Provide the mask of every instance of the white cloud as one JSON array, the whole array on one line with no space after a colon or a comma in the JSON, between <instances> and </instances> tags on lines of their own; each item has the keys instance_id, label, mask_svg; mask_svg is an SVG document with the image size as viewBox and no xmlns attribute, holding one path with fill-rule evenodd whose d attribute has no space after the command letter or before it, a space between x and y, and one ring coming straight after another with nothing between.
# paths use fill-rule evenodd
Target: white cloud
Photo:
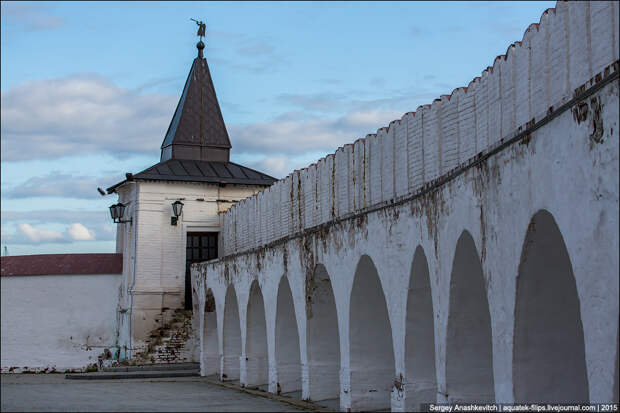
<instances>
[{"instance_id":1,"label":"white cloud","mask_svg":"<svg viewBox=\"0 0 620 413\"><path fill-rule=\"evenodd\" d=\"M274 157L268 157L255 161L244 163L249 167L258 170L271 176L280 179L286 177L291 172L296 169L300 169L307 166L309 162L286 156L276 156Z\"/></svg>"},{"instance_id":2,"label":"white cloud","mask_svg":"<svg viewBox=\"0 0 620 413\"><path fill-rule=\"evenodd\" d=\"M14 222L26 221L37 224L46 223L54 223L67 224L78 221L83 222L104 222L110 219L108 210L83 211L63 210L52 210L52 209L33 211L14 211L2 209L0 215L3 226L13 221Z\"/></svg>"},{"instance_id":3,"label":"white cloud","mask_svg":"<svg viewBox=\"0 0 620 413\"><path fill-rule=\"evenodd\" d=\"M305 152L314 151L333 151L344 144L353 142L369 133L375 133L380 127L387 126L393 119L400 119L404 112L389 110L354 111L342 117L324 119L298 119L293 116L289 118L285 116L270 122L259 122L242 126L234 125L229 128L234 150L238 153L288 154L299 156Z\"/></svg>"},{"instance_id":4,"label":"white cloud","mask_svg":"<svg viewBox=\"0 0 620 413\"><path fill-rule=\"evenodd\" d=\"M273 157L271 158L266 158L260 161L253 163L251 167L255 167L263 172L275 177L281 177L289 171L288 167L289 159L288 157Z\"/></svg>"},{"instance_id":5,"label":"white cloud","mask_svg":"<svg viewBox=\"0 0 620 413\"><path fill-rule=\"evenodd\" d=\"M18 233L23 236L27 240L33 243L54 242L63 242L64 238L62 233L33 227L29 224L25 223L26 224L18 224Z\"/></svg>"},{"instance_id":6,"label":"white cloud","mask_svg":"<svg viewBox=\"0 0 620 413\"><path fill-rule=\"evenodd\" d=\"M225 38L233 47L227 50L220 50L216 47L210 46L210 52L209 61L234 69L241 70L256 74L278 71L289 64L289 57L278 49L273 41L254 34L242 33L236 33L217 31L209 31L209 36ZM229 52L234 49L234 54Z\"/></svg>"},{"instance_id":7,"label":"white cloud","mask_svg":"<svg viewBox=\"0 0 620 413\"><path fill-rule=\"evenodd\" d=\"M92 230L87 229L86 227L79 223L74 223L66 230L71 239L78 241L87 241L96 239L95 234Z\"/></svg>"},{"instance_id":8,"label":"white cloud","mask_svg":"<svg viewBox=\"0 0 620 413\"><path fill-rule=\"evenodd\" d=\"M58 78L33 81L20 84L1 94L1 144L3 162L77 155L85 153L107 153L117 156L126 156L133 153L154 154L158 151L178 100L175 96L153 93L141 93L116 86L105 77L93 74L82 74Z\"/></svg>"},{"instance_id":9,"label":"white cloud","mask_svg":"<svg viewBox=\"0 0 620 413\"><path fill-rule=\"evenodd\" d=\"M97 241L114 241L116 233L116 228L109 217L106 211L96 212L82 211L61 211L48 210L44 211L19 212L11 211L2 211L2 226L1 241L3 245L25 245L80 242ZM83 222L75 222L80 219Z\"/></svg>"},{"instance_id":10,"label":"white cloud","mask_svg":"<svg viewBox=\"0 0 620 413\"><path fill-rule=\"evenodd\" d=\"M52 30L60 27L66 24L65 19L51 14L49 5L42 2L2 2L2 13L6 18L7 26L18 28L25 31L37 31Z\"/></svg>"},{"instance_id":11,"label":"white cloud","mask_svg":"<svg viewBox=\"0 0 620 413\"><path fill-rule=\"evenodd\" d=\"M350 143L371 133L376 133L378 128L389 125L390 121L401 118L402 112L388 110L353 111L344 116L330 119L323 119L319 118L307 119L304 115L297 112L290 112L281 116L272 122L255 123L243 127L234 125L231 129L231 134L236 154L250 154L254 159L258 153L264 155L256 160L238 162L277 178L283 178L294 170L304 168L321 157L333 152L340 146Z\"/></svg>"},{"instance_id":12,"label":"white cloud","mask_svg":"<svg viewBox=\"0 0 620 413\"><path fill-rule=\"evenodd\" d=\"M101 197L96 189L99 185L104 188L115 183L124 180L120 174L112 176L95 177L87 176L76 176L56 171L53 171L46 175L38 177L32 177L11 189L4 191L3 196L7 198L53 197L66 197L84 199L93 199Z\"/></svg>"},{"instance_id":13,"label":"white cloud","mask_svg":"<svg viewBox=\"0 0 620 413\"><path fill-rule=\"evenodd\" d=\"M116 86L104 77L91 74L41 80L20 84L2 93L1 110L1 144L3 162L79 155L86 153L108 153L114 156L127 156L131 154L157 154L178 99L168 95L149 93L143 94ZM329 151L375 131L393 120L401 117L404 111L368 108L382 105L380 101L359 102L358 107L339 117L312 116L305 112L288 112L271 121L240 125L228 125L234 152L239 153L274 154L294 153L298 155L306 151ZM77 177L57 176L33 178L27 182L25 187L11 191L10 197L23 197L35 192L41 196L73 192L76 197L89 197L95 195L96 185L91 177L83 176ZM329 107L329 100L343 101L343 96L333 95L298 97L290 96L283 98L300 106Z\"/></svg>"},{"instance_id":14,"label":"white cloud","mask_svg":"<svg viewBox=\"0 0 620 413\"><path fill-rule=\"evenodd\" d=\"M119 87L103 76L91 73L22 83L2 93L0 115L2 162L18 161L80 155L88 153L105 153L118 157L125 157L135 154L156 155L173 114L178 97L154 93L144 93ZM428 101L429 91L401 89L388 97L368 99L359 99L365 92L323 93L304 95L287 94L276 97L276 101L294 109L271 120L246 124L227 124L235 153L274 154L291 154L300 155L307 151L331 151L377 130L415 107L415 103ZM73 191L75 197L89 198L96 194L92 176L50 176L33 178L24 187L11 191L10 197L24 197L35 192L41 196Z\"/></svg>"}]
</instances>

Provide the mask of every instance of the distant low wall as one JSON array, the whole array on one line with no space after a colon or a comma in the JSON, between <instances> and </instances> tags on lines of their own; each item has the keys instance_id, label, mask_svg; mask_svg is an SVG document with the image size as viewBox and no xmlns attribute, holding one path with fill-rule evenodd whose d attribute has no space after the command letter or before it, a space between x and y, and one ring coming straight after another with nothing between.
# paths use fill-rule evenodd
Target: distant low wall
<instances>
[{"instance_id":1,"label":"distant low wall","mask_svg":"<svg viewBox=\"0 0 620 413\"><path fill-rule=\"evenodd\" d=\"M122 254L55 254L8 257L1 257L1 372L82 370L97 362L98 356L105 353L110 357L117 353L117 304L122 272Z\"/></svg>"}]
</instances>

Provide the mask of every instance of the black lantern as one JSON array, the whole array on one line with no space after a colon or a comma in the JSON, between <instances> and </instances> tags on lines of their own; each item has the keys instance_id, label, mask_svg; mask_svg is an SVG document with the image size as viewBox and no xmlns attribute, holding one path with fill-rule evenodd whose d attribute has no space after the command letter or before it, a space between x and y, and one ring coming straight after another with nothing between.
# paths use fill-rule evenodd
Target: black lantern
<instances>
[{"instance_id":1,"label":"black lantern","mask_svg":"<svg viewBox=\"0 0 620 413\"><path fill-rule=\"evenodd\" d=\"M172 207L174 215L171 219L171 225L176 226L178 221L178 217L181 215L183 207L184 204L181 201L177 200L172 205Z\"/></svg>"},{"instance_id":2,"label":"black lantern","mask_svg":"<svg viewBox=\"0 0 620 413\"><path fill-rule=\"evenodd\" d=\"M119 217L119 211L117 205L118 204L114 204L109 207L111 217L115 223Z\"/></svg>"},{"instance_id":3,"label":"black lantern","mask_svg":"<svg viewBox=\"0 0 620 413\"><path fill-rule=\"evenodd\" d=\"M120 202L112 205L108 208L110 209L110 214L115 224L116 223L121 223L130 222L132 221L131 217L129 220L122 220L126 206Z\"/></svg>"}]
</instances>

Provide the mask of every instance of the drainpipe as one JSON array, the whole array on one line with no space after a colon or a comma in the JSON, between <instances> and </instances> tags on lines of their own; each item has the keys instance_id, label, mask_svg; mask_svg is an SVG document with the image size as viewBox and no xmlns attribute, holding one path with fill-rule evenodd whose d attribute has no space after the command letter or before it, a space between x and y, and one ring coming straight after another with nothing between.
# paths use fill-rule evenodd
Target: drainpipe
<instances>
[{"instance_id":1,"label":"drainpipe","mask_svg":"<svg viewBox=\"0 0 620 413\"><path fill-rule=\"evenodd\" d=\"M131 277L131 283L129 287L129 295L130 301L129 308L130 310L128 319L129 331L129 350L131 355L128 359L132 359L133 353L133 336L132 325L133 303L134 290L136 279L136 267L137 245L137 223L138 219L137 196L137 184L135 190L135 199L133 200L134 204L132 218L133 218L130 226L136 225L133 232L134 249L133 250L133 266ZM131 227L129 232L131 236Z\"/></svg>"}]
</instances>

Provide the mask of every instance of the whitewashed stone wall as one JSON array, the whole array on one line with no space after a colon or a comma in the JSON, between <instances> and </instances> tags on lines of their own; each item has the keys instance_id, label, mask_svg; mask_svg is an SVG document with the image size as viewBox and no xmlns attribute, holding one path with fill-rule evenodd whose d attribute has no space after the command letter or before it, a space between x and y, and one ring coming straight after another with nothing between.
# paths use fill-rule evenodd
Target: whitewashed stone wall
<instances>
[{"instance_id":1,"label":"whitewashed stone wall","mask_svg":"<svg viewBox=\"0 0 620 413\"><path fill-rule=\"evenodd\" d=\"M587 122L577 123L571 111L567 111L531 134L527 141L516 143L432 191L401 203L308 231L301 236L282 240L264 248L203 264L193 270L203 341L216 337L220 345L203 351L203 370L205 374L220 372L220 363L227 357L224 348L227 334L224 328L228 288L233 289L241 339L239 358L241 365L240 378L244 383L247 337L247 316L250 286L257 279L264 302L269 366L269 389L286 388L277 367L277 348L291 344L285 341L277 344L278 293L282 282L290 284L297 323L303 398L311 398L308 351L309 290L316 266L326 267L335 300L333 316L337 318L340 354L339 396L341 409L366 409L369 405L351 395L350 339L354 280L358 276L361 259L368 255L376 268L387 309L395 363L393 377L403 387L391 389L393 410L406 408L407 385L416 374L406 370L405 351L410 284L414 253L420 246L427 260L433 309L437 390L436 401L452 400L446 379L449 308L451 297L451 275L455 270L455 254L462 234L470 234L481 264L491 323L493 401L513 402L513 336L515 327L516 285L530 223L540 211L548 212L559 228L574 274L584 337L590 401L609 401L613 399L614 371L617 367L618 279L618 83L616 79L594 95L603 108L600 116L605 127L602 143L591 142L592 125ZM204 313L207 291L214 295L215 309Z\"/></svg>"},{"instance_id":2,"label":"whitewashed stone wall","mask_svg":"<svg viewBox=\"0 0 620 413\"><path fill-rule=\"evenodd\" d=\"M9 372L81 369L98 362L98 356L104 353L106 348L115 355L117 348L117 320L116 307L120 285L120 274L91 274L89 275L44 275L4 276L0 277L1 287L1 361L2 373Z\"/></svg>"},{"instance_id":3,"label":"whitewashed stone wall","mask_svg":"<svg viewBox=\"0 0 620 413\"><path fill-rule=\"evenodd\" d=\"M222 218L224 258L193 266L195 296L199 302L202 374L231 372L231 360L240 359L238 377L244 385L268 384L270 392L300 390L305 399L338 398L341 411L375 409L412 410L412 400L441 401L467 400L507 402L522 401L523 373L536 385L544 385L539 376L523 371L521 326L546 316L528 309L529 302L558 304L557 321L578 326L575 340L555 346L536 362L543 368L555 366L552 358L567 348L582 351L582 358L565 363L585 374L575 380L577 393L560 389L578 401L605 402L618 401L618 176L619 172L618 3L560 2L526 31L522 41L513 45L466 88L459 89L369 135L294 173L265 191L234 206ZM252 383L257 363L246 349L263 339L248 327L252 291L259 291L263 300L269 383ZM555 301L552 289L542 302L519 293L517 286L555 272L556 264L566 269L556 290L570 299ZM321 366L312 361L313 343L326 350L336 339L340 359ZM281 362L283 350L299 345L298 367ZM295 314L297 335L283 335L280 327L289 314ZM337 320L337 332L325 338L313 324L329 328L327 313ZM415 297L430 297L430 314L416 314ZM435 360L425 377L413 360ZM312 380L317 370L330 368L323 385ZM476 370L462 367L471 360L464 347L476 353ZM418 268L427 268L427 287L417 282ZM326 281L328 294L318 295L317 280ZM414 352L408 344L417 339L428 340ZM231 336L240 334L239 348L228 345ZM532 333L546 339L545 332L532 328ZM334 370L339 391L332 393ZM535 270L527 269L539 262L548 263ZM292 373L300 377L299 385L291 381ZM237 228L246 224L247 237ZM564 320L565 308L574 315ZM286 303L289 287L292 306ZM559 400L550 388L549 397Z\"/></svg>"}]
</instances>

